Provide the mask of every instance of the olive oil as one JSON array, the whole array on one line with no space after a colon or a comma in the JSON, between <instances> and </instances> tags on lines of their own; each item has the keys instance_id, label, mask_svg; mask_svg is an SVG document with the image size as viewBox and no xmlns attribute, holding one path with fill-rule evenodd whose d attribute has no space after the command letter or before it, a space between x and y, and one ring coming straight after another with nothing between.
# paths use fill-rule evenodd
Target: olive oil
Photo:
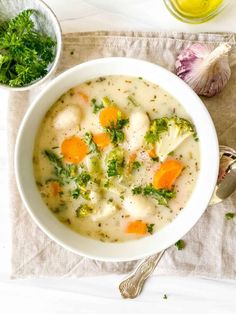
<instances>
[{"instance_id":1,"label":"olive oil","mask_svg":"<svg viewBox=\"0 0 236 314\"><path fill-rule=\"evenodd\" d=\"M172 0L173 4L176 8L177 11L183 15L191 17L198 18L204 17L212 13L222 4L223 0Z\"/></svg>"},{"instance_id":2,"label":"olive oil","mask_svg":"<svg viewBox=\"0 0 236 314\"><path fill-rule=\"evenodd\" d=\"M219 14L232 0L162 0L171 14L181 21L187 23L191 23L196 24L203 23L211 19L215 16Z\"/></svg>"}]
</instances>

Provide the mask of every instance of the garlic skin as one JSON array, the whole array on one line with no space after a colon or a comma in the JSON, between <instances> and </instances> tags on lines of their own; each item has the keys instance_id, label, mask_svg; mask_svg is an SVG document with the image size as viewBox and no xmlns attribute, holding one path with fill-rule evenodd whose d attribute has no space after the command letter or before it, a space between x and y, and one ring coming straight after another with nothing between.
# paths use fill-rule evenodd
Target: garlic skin
<instances>
[{"instance_id":1,"label":"garlic skin","mask_svg":"<svg viewBox=\"0 0 236 314\"><path fill-rule=\"evenodd\" d=\"M196 43L185 49L178 55L175 66L176 66L176 74L182 79L199 95L211 97L221 92L227 83L229 79L231 74L231 70L229 64L228 53L231 49L231 45L224 43L220 45L215 49L210 46L204 44Z\"/></svg>"}]
</instances>

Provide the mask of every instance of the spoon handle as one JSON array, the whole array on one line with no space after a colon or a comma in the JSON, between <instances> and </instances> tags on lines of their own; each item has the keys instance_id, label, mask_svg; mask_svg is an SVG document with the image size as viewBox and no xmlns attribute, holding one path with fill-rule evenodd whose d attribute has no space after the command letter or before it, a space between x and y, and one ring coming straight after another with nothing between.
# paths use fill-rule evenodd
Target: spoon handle
<instances>
[{"instance_id":1,"label":"spoon handle","mask_svg":"<svg viewBox=\"0 0 236 314\"><path fill-rule=\"evenodd\" d=\"M154 270L161 258L165 251L165 250L162 251L149 257L142 261L138 265L131 275L125 280L120 283L119 288L120 292L124 299L125 298L136 298L140 293L143 287L145 281L151 274Z\"/></svg>"}]
</instances>

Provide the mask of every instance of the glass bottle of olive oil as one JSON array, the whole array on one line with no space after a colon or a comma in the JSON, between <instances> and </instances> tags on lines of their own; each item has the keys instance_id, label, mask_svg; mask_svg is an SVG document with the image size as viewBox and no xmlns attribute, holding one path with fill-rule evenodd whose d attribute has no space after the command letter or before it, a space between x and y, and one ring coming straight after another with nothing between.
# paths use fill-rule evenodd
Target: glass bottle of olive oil
<instances>
[{"instance_id":1,"label":"glass bottle of olive oil","mask_svg":"<svg viewBox=\"0 0 236 314\"><path fill-rule=\"evenodd\" d=\"M181 20L185 22L192 23L201 23L206 21L210 19L219 13L229 2L229 0L173 0L164 0L164 2L171 13L176 17Z\"/></svg>"}]
</instances>

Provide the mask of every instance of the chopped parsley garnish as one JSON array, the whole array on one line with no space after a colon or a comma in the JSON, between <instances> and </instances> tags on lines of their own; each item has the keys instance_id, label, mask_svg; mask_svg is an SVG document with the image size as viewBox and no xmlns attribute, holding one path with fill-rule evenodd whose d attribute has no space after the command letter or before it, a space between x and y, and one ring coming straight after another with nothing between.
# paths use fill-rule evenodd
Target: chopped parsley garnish
<instances>
[{"instance_id":1,"label":"chopped parsley garnish","mask_svg":"<svg viewBox=\"0 0 236 314\"><path fill-rule=\"evenodd\" d=\"M80 190L81 189L77 188L71 191L71 195L73 198L74 199L78 199L80 195Z\"/></svg>"},{"instance_id":2,"label":"chopped parsley garnish","mask_svg":"<svg viewBox=\"0 0 236 314\"><path fill-rule=\"evenodd\" d=\"M107 171L108 177L118 176L120 173L120 165L117 159L114 159L110 160L107 164Z\"/></svg>"},{"instance_id":3,"label":"chopped parsley garnish","mask_svg":"<svg viewBox=\"0 0 236 314\"><path fill-rule=\"evenodd\" d=\"M142 194L146 196L150 196L156 199L160 205L168 206L168 201L172 199L175 195L176 194L175 191L164 189L158 189L154 188L152 184L149 184L144 187L140 186L142 185L134 187L132 190L133 195L137 195Z\"/></svg>"},{"instance_id":4,"label":"chopped parsley garnish","mask_svg":"<svg viewBox=\"0 0 236 314\"><path fill-rule=\"evenodd\" d=\"M132 95L129 95L127 98L133 106L137 107L141 106L140 105Z\"/></svg>"},{"instance_id":5,"label":"chopped parsley garnish","mask_svg":"<svg viewBox=\"0 0 236 314\"><path fill-rule=\"evenodd\" d=\"M181 239L179 240L175 243L175 247L176 246L178 250L180 250L184 249L186 245L184 241L184 240Z\"/></svg>"},{"instance_id":6,"label":"chopped parsley garnish","mask_svg":"<svg viewBox=\"0 0 236 314\"><path fill-rule=\"evenodd\" d=\"M141 186L137 186L133 188L132 191L133 195L137 195L142 194L143 190Z\"/></svg>"},{"instance_id":7,"label":"chopped parsley garnish","mask_svg":"<svg viewBox=\"0 0 236 314\"><path fill-rule=\"evenodd\" d=\"M165 294L164 293L163 299L167 299L169 297Z\"/></svg>"},{"instance_id":8,"label":"chopped parsley garnish","mask_svg":"<svg viewBox=\"0 0 236 314\"><path fill-rule=\"evenodd\" d=\"M88 183L91 179L91 177L89 173L85 171L82 171L82 172L78 174L78 170L77 165L71 164L63 164L62 159L58 155L53 152L49 150L45 150L44 152L53 165L54 167L54 171L57 178L57 180L61 185L68 184L72 182L76 185L76 188L71 191L71 194L74 199L77 199L81 195L84 199L89 200L89 197L90 191L86 189ZM56 180L54 179L49 179L54 181Z\"/></svg>"},{"instance_id":9,"label":"chopped parsley garnish","mask_svg":"<svg viewBox=\"0 0 236 314\"><path fill-rule=\"evenodd\" d=\"M79 185L83 187L86 187L88 183L91 179L91 177L89 173L85 171L82 171L77 177L76 179L76 183Z\"/></svg>"},{"instance_id":10,"label":"chopped parsley garnish","mask_svg":"<svg viewBox=\"0 0 236 314\"><path fill-rule=\"evenodd\" d=\"M110 135L111 141L114 144L116 144L124 141L124 134L123 130L124 126L125 126L129 123L129 119L125 119L119 118L118 119L115 125L113 122L112 122L110 126L105 128L106 132Z\"/></svg>"},{"instance_id":11,"label":"chopped parsley garnish","mask_svg":"<svg viewBox=\"0 0 236 314\"><path fill-rule=\"evenodd\" d=\"M91 179L91 178L90 174L85 171L82 171L76 178L75 180L74 180L77 186L76 189L72 190L71 193L72 197L76 199L80 196L82 196L84 199L89 200L90 198L90 191L86 189L88 183Z\"/></svg>"},{"instance_id":12,"label":"chopped parsley garnish","mask_svg":"<svg viewBox=\"0 0 236 314\"><path fill-rule=\"evenodd\" d=\"M147 229L148 233L153 234L153 229L155 224L147 224Z\"/></svg>"},{"instance_id":13,"label":"chopped parsley garnish","mask_svg":"<svg viewBox=\"0 0 236 314\"><path fill-rule=\"evenodd\" d=\"M132 164L132 170L136 170L140 168L141 167L141 163L138 161L134 161Z\"/></svg>"},{"instance_id":14,"label":"chopped parsley garnish","mask_svg":"<svg viewBox=\"0 0 236 314\"><path fill-rule=\"evenodd\" d=\"M124 132L122 130L118 130L115 128L111 127L107 127L106 130L106 132L110 135L111 141L113 144L117 144L119 142L123 142L124 140Z\"/></svg>"},{"instance_id":15,"label":"chopped parsley garnish","mask_svg":"<svg viewBox=\"0 0 236 314\"><path fill-rule=\"evenodd\" d=\"M159 162L159 157L157 156L155 157L151 157L151 159L155 162Z\"/></svg>"},{"instance_id":16,"label":"chopped parsley garnish","mask_svg":"<svg viewBox=\"0 0 236 314\"><path fill-rule=\"evenodd\" d=\"M107 173L108 177L111 177L121 175L123 171L124 167L124 150L119 147L115 148L109 153L109 154L106 160L107 168Z\"/></svg>"},{"instance_id":17,"label":"chopped parsley garnish","mask_svg":"<svg viewBox=\"0 0 236 314\"><path fill-rule=\"evenodd\" d=\"M120 118L117 120L116 127L117 129L121 129L129 123L129 119L124 119Z\"/></svg>"},{"instance_id":18,"label":"chopped parsley garnish","mask_svg":"<svg viewBox=\"0 0 236 314\"><path fill-rule=\"evenodd\" d=\"M3 23L0 28L0 82L7 85L16 87L17 86L23 86L29 84L33 81L46 75L48 71L48 66L53 60L55 53L55 41L45 33L42 32L36 29L33 21L31 17L38 14L37 10L29 9L23 11L14 18Z\"/></svg>"},{"instance_id":19,"label":"chopped parsley garnish","mask_svg":"<svg viewBox=\"0 0 236 314\"><path fill-rule=\"evenodd\" d=\"M45 150L44 153L45 155L53 165L54 167L55 174L57 177L59 182L62 184L68 183L68 180L72 175L75 170L73 166L71 165L64 165L62 161L62 158L57 155L57 154L50 150Z\"/></svg>"},{"instance_id":20,"label":"chopped parsley garnish","mask_svg":"<svg viewBox=\"0 0 236 314\"><path fill-rule=\"evenodd\" d=\"M94 97L91 101L93 109L93 113L95 113L95 114L99 112L102 108L104 108L103 102L99 103L97 101Z\"/></svg>"},{"instance_id":21,"label":"chopped parsley garnish","mask_svg":"<svg viewBox=\"0 0 236 314\"><path fill-rule=\"evenodd\" d=\"M142 194L145 196L150 196L154 198L158 201L158 204L166 206L168 205L168 201L174 197L176 193L176 192L171 190L165 189L158 189L154 188L152 184L150 184L143 187L141 186L137 186L132 189L132 191L133 195L137 195Z\"/></svg>"},{"instance_id":22,"label":"chopped parsley garnish","mask_svg":"<svg viewBox=\"0 0 236 314\"><path fill-rule=\"evenodd\" d=\"M176 194L176 192L171 190L165 189L158 189L154 188L152 184L148 184L150 185L146 185L143 189L143 194L147 196L150 196L156 199L160 205L168 206L168 201L172 199Z\"/></svg>"},{"instance_id":23,"label":"chopped parsley garnish","mask_svg":"<svg viewBox=\"0 0 236 314\"><path fill-rule=\"evenodd\" d=\"M88 153L92 153L99 152L98 148L96 144L93 140L93 135L91 133L87 132L86 132L84 136L84 139L86 143L89 147L90 148L90 152Z\"/></svg>"},{"instance_id":24,"label":"chopped parsley garnish","mask_svg":"<svg viewBox=\"0 0 236 314\"><path fill-rule=\"evenodd\" d=\"M234 218L235 214L236 213L230 212L229 212L225 214L225 218L228 220L230 220Z\"/></svg>"}]
</instances>

